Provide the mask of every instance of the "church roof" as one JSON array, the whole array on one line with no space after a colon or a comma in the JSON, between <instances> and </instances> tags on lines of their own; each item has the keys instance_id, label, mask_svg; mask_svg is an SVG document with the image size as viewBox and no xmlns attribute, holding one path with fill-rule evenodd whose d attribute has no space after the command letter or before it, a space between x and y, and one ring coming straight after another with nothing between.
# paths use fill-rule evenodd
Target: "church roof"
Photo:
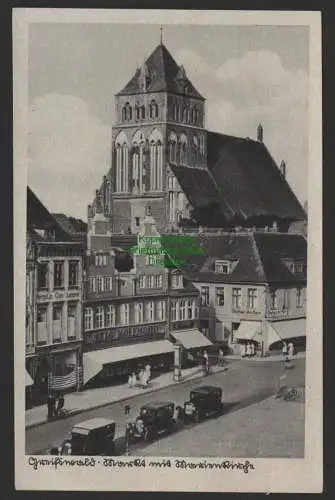
<instances>
[{"instance_id":1,"label":"church roof","mask_svg":"<svg viewBox=\"0 0 335 500\"><path fill-rule=\"evenodd\" d=\"M280 219L295 220L303 220L306 216L304 210L284 177L263 142L211 132L207 133L207 165L226 203L233 210L234 214L245 219L255 216L268 216Z\"/></svg>"},{"instance_id":2,"label":"church roof","mask_svg":"<svg viewBox=\"0 0 335 500\"><path fill-rule=\"evenodd\" d=\"M172 165L170 166L189 202L197 211L198 215L194 217L201 226L224 227L223 221L244 221L257 218L265 218L292 221L305 219L306 215L295 195L263 143L249 139L208 132L207 137L207 160L208 170ZM199 217L208 220L198 220Z\"/></svg>"},{"instance_id":3,"label":"church roof","mask_svg":"<svg viewBox=\"0 0 335 500\"><path fill-rule=\"evenodd\" d=\"M191 96L204 101L203 97L195 88L189 79L184 75L184 71L176 62L164 44L160 43L145 62L149 78L149 83L147 88L147 92L159 92L164 91ZM126 95L142 93L139 82L139 76L140 70L138 69L127 84L117 95ZM184 90L187 86L187 91Z\"/></svg>"}]
</instances>

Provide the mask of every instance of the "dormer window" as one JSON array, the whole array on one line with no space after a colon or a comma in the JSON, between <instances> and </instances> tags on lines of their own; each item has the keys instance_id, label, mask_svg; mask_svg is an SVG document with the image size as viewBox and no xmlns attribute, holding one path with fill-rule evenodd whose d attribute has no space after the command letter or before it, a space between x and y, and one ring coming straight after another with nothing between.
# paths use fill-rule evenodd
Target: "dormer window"
<instances>
[{"instance_id":1,"label":"dormer window","mask_svg":"<svg viewBox=\"0 0 335 500\"><path fill-rule=\"evenodd\" d=\"M178 273L179 274L173 274L171 278L171 287L175 289L181 288L183 287L183 283L182 274Z\"/></svg>"},{"instance_id":2,"label":"dormer window","mask_svg":"<svg viewBox=\"0 0 335 500\"><path fill-rule=\"evenodd\" d=\"M230 262L228 261L216 261L215 264L215 271L216 273L229 274L230 272Z\"/></svg>"},{"instance_id":3,"label":"dormer window","mask_svg":"<svg viewBox=\"0 0 335 500\"><path fill-rule=\"evenodd\" d=\"M303 273L303 263L301 262L295 262L294 267L294 272L297 273Z\"/></svg>"}]
</instances>

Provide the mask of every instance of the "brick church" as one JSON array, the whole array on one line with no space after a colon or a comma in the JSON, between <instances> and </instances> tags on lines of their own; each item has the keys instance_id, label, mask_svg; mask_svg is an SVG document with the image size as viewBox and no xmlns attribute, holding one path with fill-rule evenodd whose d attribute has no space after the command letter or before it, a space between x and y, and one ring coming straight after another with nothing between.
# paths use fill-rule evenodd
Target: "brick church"
<instances>
[{"instance_id":1,"label":"brick church","mask_svg":"<svg viewBox=\"0 0 335 500\"><path fill-rule=\"evenodd\" d=\"M221 228L228 230L239 228L252 228L259 229L274 227L281 231L287 232L291 224L306 218L304 211L286 180L286 166L284 162L278 167L263 142L263 125L257 127L257 140L207 131L204 127L205 119L205 99L188 78L184 67L178 65L164 44L160 43L127 84L115 97L116 113L112 136L112 153L111 168L104 177L92 204L88 206L88 227L90 231L93 217L99 213L108 219L111 233L123 234L127 233L136 234L140 229L146 213L146 207L150 206L159 233L178 231L189 228Z\"/></svg>"}]
</instances>

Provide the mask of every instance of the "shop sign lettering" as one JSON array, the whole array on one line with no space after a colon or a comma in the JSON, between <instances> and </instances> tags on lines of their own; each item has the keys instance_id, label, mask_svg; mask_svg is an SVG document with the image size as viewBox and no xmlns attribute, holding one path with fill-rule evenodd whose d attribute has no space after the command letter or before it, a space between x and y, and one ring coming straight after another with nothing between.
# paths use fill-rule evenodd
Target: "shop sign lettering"
<instances>
[{"instance_id":1,"label":"shop sign lettering","mask_svg":"<svg viewBox=\"0 0 335 500\"><path fill-rule=\"evenodd\" d=\"M109 344L114 341L119 340L123 338L144 337L144 336L151 337L156 336L159 332L159 325L146 325L144 326L133 326L113 328L99 331L97 332L90 332L85 335L85 343L88 344L97 344L95 343Z\"/></svg>"}]
</instances>

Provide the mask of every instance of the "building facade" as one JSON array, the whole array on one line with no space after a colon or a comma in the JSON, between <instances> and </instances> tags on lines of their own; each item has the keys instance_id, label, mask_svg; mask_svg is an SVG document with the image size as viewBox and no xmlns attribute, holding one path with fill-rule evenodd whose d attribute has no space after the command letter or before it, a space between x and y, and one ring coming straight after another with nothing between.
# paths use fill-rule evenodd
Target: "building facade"
<instances>
[{"instance_id":1,"label":"building facade","mask_svg":"<svg viewBox=\"0 0 335 500\"><path fill-rule=\"evenodd\" d=\"M293 339L297 346L304 348L306 339L307 269L307 242L302 236L289 234L248 232L232 234L210 235L199 237L199 244L205 248L203 261L197 262L196 268L186 270L186 274L200 293L200 330L211 338L213 342L228 344L234 352L239 352L242 344L248 341L254 342L257 350L261 353L280 348L284 339Z\"/></svg>"},{"instance_id":2,"label":"building facade","mask_svg":"<svg viewBox=\"0 0 335 500\"><path fill-rule=\"evenodd\" d=\"M198 321L199 292L192 285L184 286L183 273L177 269L165 267L164 262L150 265L151 256L141 251L139 242L142 238L153 237L158 245L160 239L153 217L148 215L143 220L138 237L126 235L115 242L109 230L109 221L100 211L93 216L91 229L88 234L86 265L86 285L84 319L84 383L104 384L113 379L124 377L137 370L139 366L149 362L154 369L172 369L174 362L174 338L170 333L182 331L197 331Z\"/></svg>"},{"instance_id":3,"label":"building facade","mask_svg":"<svg viewBox=\"0 0 335 500\"><path fill-rule=\"evenodd\" d=\"M41 400L45 399L49 390L66 390L80 387L82 374L82 311L83 289L83 262L84 252L83 245L79 242L67 241L67 235L31 191L28 197L28 216L26 264L26 361L27 379L26 384L30 389L31 396Z\"/></svg>"}]
</instances>

